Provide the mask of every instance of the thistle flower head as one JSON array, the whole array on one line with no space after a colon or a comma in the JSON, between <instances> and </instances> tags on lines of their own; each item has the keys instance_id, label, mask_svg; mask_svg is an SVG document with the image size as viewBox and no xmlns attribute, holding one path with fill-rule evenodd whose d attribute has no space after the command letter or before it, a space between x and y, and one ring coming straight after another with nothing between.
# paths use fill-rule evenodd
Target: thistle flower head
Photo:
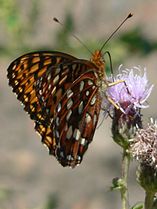
<instances>
[{"instance_id":1,"label":"thistle flower head","mask_svg":"<svg viewBox=\"0 0 157 209\"><path fill-rule=\"evenodd\" d=\"M136 160L140 162L140 164L152 167L157 170L157 123L156 119L154 122L151 118L151 123L148 124L146 128L137 130L136 135L133 140L131 146L131 151L133 156Z\"/></svg>"},{"instance_id":2,"label":"thistle flower head","mask_svg":"<svg viewBox=\"0 0 157 209\"><path fill-rule=\"evenodd\" d=\"M134 67L131 69L126 69L122 70L120 65L119 70L119 74L115 77L110 79L110 81L114 81L114 85L107 88L106 95L107 99L104 99L104 102L102 104L102 108L108 107L107 111L113 113L112 130L113 137L116 142L120 145L124 147L129 147L129 143L128 139L132 138L136 132L137 127L142 129L142 122L140 110L149 106L146 102L152 90L153 86L149 84L146 74L146 69L142 69L141 67ZM111 105L111 100L113 101ZM117 85L116 83L117 80Z\"/></svg>"},{"instance_id":3,"label":"thistle flower head","mask_svg":"<svg viewBox=\"0 0 157 209\"><path fill-rule=\"evenodd\" d=\"M148 191L155 194L157 191L157 120L153 121L151 118L151 123L150 123L143 129L139 129L136 134L136 135L133 139L130 147L130 151L135 159L139 162L139 164L137 172L137 179L140 185L148 192Z\"/></svg>"},{"instance_id":4,"label":"thistle flower head","mask_svg":"<svg viewBox=\"0 0 157 209\"><path fill-rule=\"evenodd\" d=\"M106 93L108 97L112 98L112 99L115 103L120 105L126 112L128 109L133 107L134 109L139 108L147 108L148 106L146 103L146 101L150 95L151 91L152 91L153 85L150 85L147 78L146 72L146 68L142 69L139 65L139 67L134 67L131 69L126 69L122 70L121 67L120 65L119 70L119 74L115 77L113 78L115 83L115 81L123 81L108 88ZM111 77L110 80L112 81Z\"/></svg>"}]
</instances>

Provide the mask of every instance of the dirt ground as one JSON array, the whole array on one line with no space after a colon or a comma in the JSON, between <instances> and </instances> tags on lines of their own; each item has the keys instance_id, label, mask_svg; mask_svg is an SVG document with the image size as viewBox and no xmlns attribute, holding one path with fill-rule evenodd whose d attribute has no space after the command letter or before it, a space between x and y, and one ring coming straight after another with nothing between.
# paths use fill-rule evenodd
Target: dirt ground
<instances>
[{"instance_id":1,"label":"dirt ground","mask_svg":"<svg viewBox=\"0 0 157 209\"><path fill-rule=\"evenodd\" d=\"M0 209L43 209L50 195L58 198L58 209L121 209L120 197L118 192L111 192L110 189L111 182L114 177L120 176L120 168L121 150L112 140L110 131L111 123L110 119L105 120L101 126L97 129L93 141L84 157L82 164L78 167L74 169L64 168L60 166L54 157L48 155L47 151L40 141L40 137L35 133L33 123L25 112L8 85L6 74L6 70L9 64L17 55L16 53L14 57L0 57L0 66L1 70L0 77ZM107 2L102 0L98 2L90 0L69 1L63 0L57 1L55 0L42 1L42 14L39 20L39 26L38 36L34 40L36 44L51 43L52 39L50 39L48 34L56 30L56 26L46 20L55 15L63 19L65 13L68 9L72 11L75 18L78 35L82 37L102 37L102 34L109 34L122 19L130 12L134 13L134 17L126 25L122 30L127 30L128 27L132 27L141 24L144 34L151 39L157 40L157 16L156 12L157 8L157 2L152 0L127 1L119 0L120 1L112 0ZM124 61L124 65L128 67L139 65L147 67L150 82L156 84L157 70L156 61L157 51L144 58L136 55ZM132 205L136 202L142 201L144 197L144 192L137 184L135 180L135 166L131 166L129 179L130 189L130 204ZM154 87L149 103L151 108L144 111L144 115L146 119L151 116L156 117L157 113L156 106L156 87ZM27 7L32 1L23 1Z\"/></svg>"}]
</instances>

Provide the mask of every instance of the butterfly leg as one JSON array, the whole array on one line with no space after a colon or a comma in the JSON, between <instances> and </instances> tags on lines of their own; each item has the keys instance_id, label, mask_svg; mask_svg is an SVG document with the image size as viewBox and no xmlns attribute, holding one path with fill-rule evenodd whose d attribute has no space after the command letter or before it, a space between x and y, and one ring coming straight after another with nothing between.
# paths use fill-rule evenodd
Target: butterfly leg
<instances>
[{"instance_id":1,"label":"butterfly leg","mask_svg":"<svg viewBox=\"0 0 157 209\"><path fill-rule=\"evenodd\" d=\"M125 81L126 80L117 80L119 81L112 82L107 84L108 87L111 87L120 83L124 83L125 86L128 94L131 95L131 94Z\"/></svg>"},{"instance_id":2,"label":"butterfly leg","mask_svg":"<svg viewBox=\"0 0 157 209\"><path fill-rule=\"evenodd\" d=\"M107 86L110 87L111 87L120 83L125 83L123 84L127 86L125 81L123 80L117 80L119 81L110 82L112 83L107 83Z\"/></svg>"},{"instance_id":3,"label":"butterfly leg","mask_svg":"<svg viewBox=\"0 0 157 209\"><path fill-rule=\"evenodd\" d=\"M119 81L110 82L112 83L106 82L107 87L111 87L120 83L124 83L124 87L125 87L128 94L129 95L134 99L134 98L131 93L129 89L128 88L127 84L126 84L125 80L117 80ZM121 104L117 104L113 99L106 95L107 100L117 109L121 110L125 115L126 113L126 109L124 112L124 109L119 105Z\"/></svg>"},{"instance_id":4,"label":"butterfly leg","mask_svg":"<svg viewBox=\"0 0 157 209\"><path fill-rule=\"evenodd\" d=\"M120 105L119 103L115 102L112 98L107 95L106 96L107 100L118 110L119 110L125 114L126 114L124 110ZM107 87L111 87L116 85L120 83L124 83L125 86L127 90L128 93L129 91L129 95L130 94L129 90L125 81L123 80L117 80L119 81L110 82L112 83L106 82Z\"/></svg>"},{"instance_id":5,"label":"butterfly leg","mask_svg":"<svg viewBox=\"0 0 157 209\"><path fill-rule=\"evenodd\" d=\"M119 105L121 104L116 103L112 98L106 95L107 100L118 110L119 110L125 114L126 114L125 110Z\"/></svg>"}]
</instances>

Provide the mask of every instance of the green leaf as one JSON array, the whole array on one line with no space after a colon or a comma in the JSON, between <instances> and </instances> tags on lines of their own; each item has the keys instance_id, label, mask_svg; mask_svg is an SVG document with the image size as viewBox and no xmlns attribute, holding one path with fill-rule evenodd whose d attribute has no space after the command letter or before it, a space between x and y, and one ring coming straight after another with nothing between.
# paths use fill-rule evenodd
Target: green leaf
<instances>
[{"instance_id":1,"label":"green leaf","mask_svg":"<svg viewBox=\"0 0 157 209\"><path fill-rule=\"evenodd\" d=\"M133 209L143 209L144 208L144 204L142 203L138 203L136 204L132 207L130 208Z\"/></svg>"}]
</instances>

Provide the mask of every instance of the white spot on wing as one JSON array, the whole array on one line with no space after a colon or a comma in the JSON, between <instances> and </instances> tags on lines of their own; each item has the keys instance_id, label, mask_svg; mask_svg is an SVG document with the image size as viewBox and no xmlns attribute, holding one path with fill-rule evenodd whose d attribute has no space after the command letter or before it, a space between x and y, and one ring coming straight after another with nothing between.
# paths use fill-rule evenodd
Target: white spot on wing
<instances>
[{"instance_id":1,"label":"white spot on wing","mask_svg":"<svg viewBox=\"0 0 157 209\"><path fill-rule=\"evenodd\" d=\"M95 126L97 119L97 115L95 114L94 113L93 124Z\"/></svg>"},{"instance_id":2,"label":"white spot on wing","mask_svg":"<svg viewBox=\"0 0 157 209\"><path fill-rule=\"evenodd\" d=\"M57 112L60 112L61 108L61 104L60 102L57 106Z\"/></svg>"},{"instance_id":3,"label":"white spot on wing","mask_svg":"<svg viewBox=\"0 0 157 209\"><path fill-rule=\"evenodd\" d=\"M83 110L83 101L81 101L78 107L78 113L81 114Z\"/></svg>"},{"instance_id":4,"label":"white spot on wing","mask_svg":"<svg viewBox=\"0 0 157 209\"><path fill-rule=\"evenodd\" d=\"M55 74L59 74L61 69L60 68L56 68L55 70Z\"/></svg>"},{"instance_id":5,"label":"white spot on wing","mask_svg":"<svg viewBox=\"0 0 157 209\"><path fill-rule=\"evenodd\" d=\"M71 125L68 129L66 136L67 139L70 139L72 135L73 132L72 127Z\"/></svg>"},{"instance_id":6,"label":"white spot on wing","mask_svg":"<svg viewBox=\"0 0 157 209\"><path fill-rule=\"evenodd\" d=\"M54 78L53 83L55 85L58 83L59 79L59 75L58 75Z\"/></svg>"},{"instance_id":7,"label":"white spot on wing","mask_svg":"<svg viewBox=\"0 0 157 209\"><path fill-rule=\"evenodd\" d=\"M81 133L79 129L75 129L74 132L73 136L75 140L79 140L79 139L81 135Z\"/></svg>"},{"instance_id":8,"label":"white spot on wing","mask_svg":"<svg viewBox=\"0 0 157 209\"><path fill-rule=\"evenodd\" d=\"M50 72L47 78L48 81L52 80L51 79L51 75Z\"/></svg>"},{"instance_id":9,"label":"white spot on wing","mask_svg":"<svg viewBox=\"0 0 157 209\"><path fill-rule=\"evenodd\" d=\"M48 86L49 91L51 89L52 85L50 83Z\"/></svg>"},{"instance_id":10,"label":"white spot on wing","mask_svg":"<svg viewBox=\"0 0 157 209\"><path fill-rule=\"evenodd\" d=\"M62 157L64 157L64 152L62 150L60 153L60 157L64 158Z\"/></svg>"},{"instance_id":11,"label":"white spot on wing","mask_svg":"<svg viewBox=\"0 0 157 209\"><path fill-rule=\"evenodd\" d=\"M15 78L15 73L12 73L12 78ZM16 67L16 66L15 65L15 67Z\"/></svg>"},{"instance_id":12,"label":"white spot on wing","mask_svg":"<svg viewBox=\"0 0 157 209\"><path fill-rule=\"evenodd\" d=\"M84 86L84 81L81 81L80 84L80 92L83 90Z\"/></svg>"},{"instance_id":13,"label":"white spot on wing","mask_svg":"<svg viewBox=\"0 0 157 209\"><path fill-rule=\"evenodd\" d=\"M67 92L67 98L68 98L72 97L73 93L71 89L67 90L66 94Z\"/></svg>"},{"instance_id":14,"label":"white spot on wing","mask_svg":"<svg viewBox=\"0 0 157 209\"><path fill-rule=\"evenodd\" d=\"M86 118L85 116L86 123L87 123L91 122L91 117L89 113L86 113Z\"/></svg>"},{"instance_id":15,"label":"white spot on wing","mask_svg":"<svg viewBox=\"0 0 157 209\"><path fill-rule=\"evenodd\" d=\"M13 71L16 67L16 65L15 65L12 67Z\"/></svg>"},{"instance_id":16,"label":"white spot on wing","mask_svg":"<svg viewBox=\"0 0 157 209\"><path fill-rule=\"evenodd\" d=\"M88 85L93 85L93 82L90 80L88 80Z\"/></svg>"},{"instance_id":17,"label":"white spot on wing","mask_svg":"<svg viewBox=\"0 0 157 209\"><path fill-rule=\"evenodd\" d=\"M73 103L72 99L69 99L67 103L67 108L68 110L72 107Z\"/></svg>"},{"instance_id":18,"label":"white spot on wing","mask_svg":"<svg viewBox=\"0 0 157 209\"><path fill-rule=\"evenodd\" d=\"M42 90L39 90L39 94L42 95Z\"/></svg>"},{"instance_id":19,"label":"white spot on wing","mask_svg":"<svg viewBox=\"0 0 157 209\"><path fill-rule=\"evenodd\" d=\"M69 110L67 114L66 119L68 121L72 113L72 110Z\"/></svg>"},{"instance_id":20,"label":"white spot on wing","mask_svg":"<svg viewBox=\"0 0 157 209\"><path fill-rule=\"evenodd\" d=\"M59 138L59 133L56 129L55 133L57 138Z\"/></svg>"},{"instance_id":21,"label":"white spot on wing","mask_svg":"<svg viewBox=\"0 0 157 209\"><path fill-rule=\"evenodd\" d=\"M56 125L59 126L59 117L56 117Z\"/></svg>"},{"instance_id":22,"label":"white spot on wing","mask_svg":"<svg viewBox=\"0 0 157 209\"><path fill-rule=\"evenodd\" d=\"M81 156L77 155L77 160L80 161L81 160Z\"/></svg>"},{"instance_id":23,"label":"white spot on wing","mask_svg":"<svg viewBox=\"0 0 157 209\"><path fill-rule=\"evenodd\" d=\"M87 89L86 94L86 96L89 96L89 92L90 93Z\"/></svg>"},{"instance_id":24,"label":"white spot on wing","mask_svg":"<svg viewBox=\"0 0 157 209\"><path fill-rule=\"evenodd\" d=\"M95 104L96 100L96 95L94 96L93 97L90 102L90 104L91 106Z\"/></svg>"},{"instance_id":25,"label":"white spot on wing","mask_svg":"<svg viewBox=\"0 0 157 209\"><path fill-rule=\"evenodd\" d=\"M67 155L67 160L69 161L73 160L73 157L71 155Z\"/></svg>"},{"instance_id":26,"label":"white spot on wing","mask_svg":"<svg viewBox=\"0 0 157 209\"><path fill-rule=\"evenodd\" d=\"M84 146L86 142L86 139L84 138L82 138L80 142L80 144Z\"/></svg>"}]
</instances>

